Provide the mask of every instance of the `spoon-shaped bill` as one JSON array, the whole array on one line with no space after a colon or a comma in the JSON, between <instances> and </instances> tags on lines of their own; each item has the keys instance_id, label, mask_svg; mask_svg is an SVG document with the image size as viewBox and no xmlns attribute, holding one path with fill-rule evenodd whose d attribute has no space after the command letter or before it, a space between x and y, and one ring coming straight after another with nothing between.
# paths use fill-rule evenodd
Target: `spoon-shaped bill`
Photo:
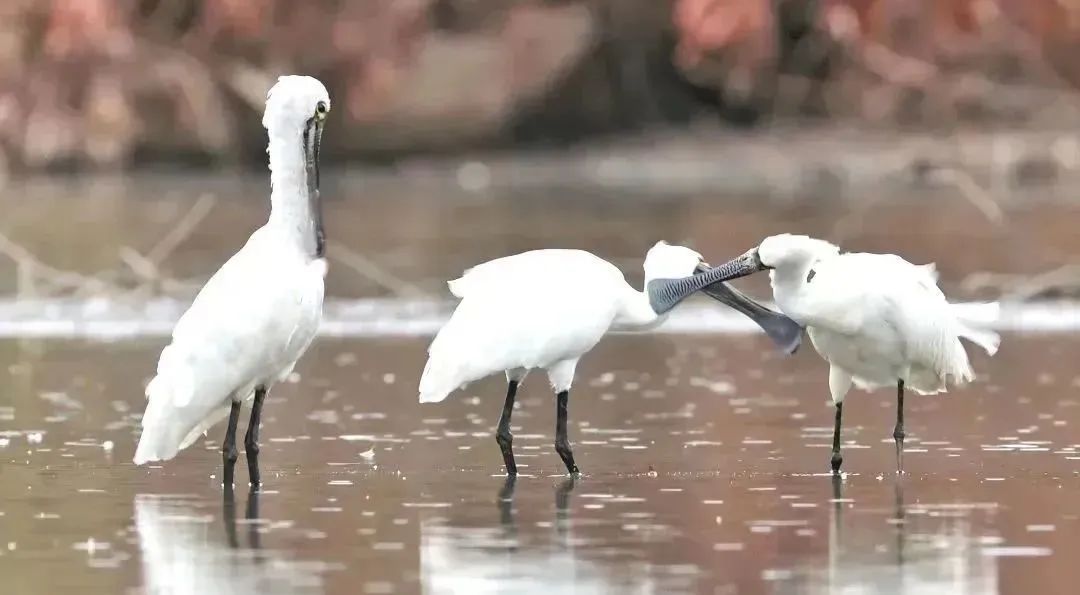
<instances>
[{"instance_id":1,"label":"spoon-shaped bill","mask_svg":"<svg viewBox=\"0 0 1080 595\"><path fill-rule=\"evenodd\" d=\"M657 314L662 314L672 309L688 296L710 285L748 275L766 268L762 265L756 248L727 263L681 279L655 279L649 282L647 287L650 303Z\"/></svg>"},{"instance_id":2,"label":"spoon-shaped bill","mask_svg":"<svg viewBox=\"0 0 1080 595\"><path fill-rule=\"evenodd\" d=\"M770 310L726 283L721 282L706 286L701 291L712 298L728 306L749 318L763 330L781 351L789 355L795 353L801 344L802 329L800 325L785 315Z\"/></svg>"}]
</instances>

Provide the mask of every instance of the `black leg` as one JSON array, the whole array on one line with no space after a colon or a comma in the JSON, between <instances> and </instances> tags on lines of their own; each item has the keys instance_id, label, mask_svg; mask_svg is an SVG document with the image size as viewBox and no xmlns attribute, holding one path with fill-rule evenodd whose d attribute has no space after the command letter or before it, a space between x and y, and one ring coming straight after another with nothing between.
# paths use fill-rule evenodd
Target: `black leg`
<instances>
[{"instance_id":1,"label":"black leg","mask_svg":"<svg viewBox=\"0 0 1080 595\"><path fill-rule=\"evenodd\" d=\"M236 432L241 406L239 402L233 401L231 407L227 431L222 448L222 453L224 473L223 484L231 488L234 482L234 465L238 457L235 441L236 439Z\"/></svg>"},{"instance_id":2,"label":"black leg","mask_svg":"<svg viewBox=\"0 0 1080 595\"><path fill-rule=\"evenodd\" d=\"M842 416L842 402L835 405L835 416L833 442L831 461L831 467L834 474L838 474L843 461L840 448L840 443Z\"/></svg>"},{"instance_id":3,"label":"black leg","mask_svg":"<svg viewBox=\"0 0 1080 595\"><path fill-rule=\"evenodd\" d=\"M566 467L569 474L578 474L579 470L574 461L573 453L567 435L567 413L569 390L557 393L557 411L556 428L555 449L562 459Z\"/></svg>"},{"instance_id":4,"label":"black leg","mask_svg":"<svg viewBox=\"0 0 1080 595\"><path fill-rule=\"evenodd\" d=\"M502 413L500 418L496 435L496 440L500 448L508 476L514 476L518 473L512 449L512 443L513 437L510 430L510 425L518 383L517 381L512 380L508 382L508 388Z\"/></svg>"},{"instance_id":5,"label":"black leg","mask_svg":"<svg viewBox=\"0 0 1080 595\"><path fill-rule=\"evenodd\" d=\"M905 434L904 425L904 380L898 380L897 387L897 416L896 423L893 434L896 446L897 464L897 473L902 473L903 469L902 460Z\"/></svg>"},{"instance_id":6,"label":"black leg","mask_svg":"<svg viewBox=\"0 0 1080 595\"><path fill-rule=\"evenodd\" d=\"M255 487L260 486L261 480L258 462L259 447L258 443L261 420L261 412L266 393L266 388L260 386L255 389L254 401L247 431L245 437L245 447L246 451L250 486Z\"/></svg>"}]
</instances>

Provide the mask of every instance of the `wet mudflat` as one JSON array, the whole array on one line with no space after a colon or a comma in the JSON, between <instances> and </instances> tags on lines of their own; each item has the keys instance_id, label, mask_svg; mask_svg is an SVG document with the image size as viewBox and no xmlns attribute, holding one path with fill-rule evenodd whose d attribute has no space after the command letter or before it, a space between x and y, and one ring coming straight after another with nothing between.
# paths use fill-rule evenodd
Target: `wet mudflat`
<instances>
[{"instance_id":1,"label":"wet mudflat","mask_svg":"<svg viewBox=\"0 0 1080 595\"><path fill-rule=\"evenodd\" d=\"M237 466L238 487L231 497L220 488L220 428L161 468L137 468L130 464L142 402L141 388L162 344L156 340L109 343L5 341L0 346L0 566L7 593L93 592L380 593L455 592L782 593L826 592L1067 593L1080 577L1080 454L1079 337L1008 335L994 360L975 355L980 382L943 396L908 398L906 476L896 482L891 431L895 407L891 391L851 394L845 411L845 478L836 484L827 474L832 413L827 400L825 364L807 348L787 360L773 354L762 336L612 336L582 362L570 403L571 436L584 477L569 482L553 449L554 402L541 375L526 380L512 424L522 477L507 485L493 434L504 390L501 379L486 379L440 404L418 405L415 390L427 339L319 340L298 368L296 379L271 393L264 413L261 493L249 495L243 463Z\"/></svg>"}]
</instances>

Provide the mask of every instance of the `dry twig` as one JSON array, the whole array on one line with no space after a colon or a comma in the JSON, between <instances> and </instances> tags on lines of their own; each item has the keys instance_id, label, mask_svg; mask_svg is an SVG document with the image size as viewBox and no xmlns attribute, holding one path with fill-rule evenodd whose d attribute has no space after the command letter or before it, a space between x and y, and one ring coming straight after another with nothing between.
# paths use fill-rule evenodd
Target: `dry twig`
<instances>
[{"instance_id":1,"label":"dry twig","mask_svg":"<svg viewBox=\"0 0 1080 595\"><path fill-rule=\"evenodd\" d=\"M329 242L328 247L328 254L338 262L355 272L367 280L393 292L398 297L421 297L427 295L422 289L390 273L366 257L336 242Z\"/></svg>"}]
</instances>

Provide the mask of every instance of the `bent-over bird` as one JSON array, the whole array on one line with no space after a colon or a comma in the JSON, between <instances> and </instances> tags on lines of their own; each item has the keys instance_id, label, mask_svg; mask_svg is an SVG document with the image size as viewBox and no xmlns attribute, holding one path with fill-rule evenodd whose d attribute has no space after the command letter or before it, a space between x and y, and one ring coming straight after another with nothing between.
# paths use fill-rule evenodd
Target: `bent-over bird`
<instances>
[{"instance_id":1,"label":"bent-over bird","mask_svg":"<svg viewBox=\"0 0 1080 595\"><path fill-rule=\"evenodd\" d=\"M142 419L142 433L134 459L135 464L170 459L227 415L229 421L222 449L225 486L233 484L233 468L238 455L234 438L243 402L253 400L245 441L251 485L259 485L258 436L263 403L270 386L288 376L313 339L321 321L326 263L321 199L319 193L319 151L324 124L331 102L322 82L307 76L282 76L269 91L262 123L269 135L268 155L271 174L271 210L268 222L252 234L245 245L213 275L175 326L170 344L161 352L156 375L146 388L147 407Z\"/></svg>"},{"instance_id":2,"label":"bent-over bird","mask_svg":"<svg viewBox=\"0 0 1080 595\"><path fill-rule=\"evenodd\" d=\"M752 318L784 350L791 353L798 347L802 329L788 318L763 307L723 284L710 285L714 277L695 273L707 269L700 254L687 248L659 242L648 251L644 263L646 291L633 290L617 267L586 251L553 249L531 251L490 261L468 270L461 278L449 282L450 291L461 300L450 319L434 338L419 386L419 399L422 403L442 401L453 391L488 375L504 371L509 384L496 435L508 476L517 474L510 424L517 388L530 369L545 368L557 401L555 447L570 474L578 473L567 433L568 397L578 361L610 330L645 330L660 325L668 311L690 294L709 285L708 294Z\"/></svg>"},{"instance_id":3,"label":"bent-over bird","mask_svg":"<svg viewBox=\"0 0 1080 595\"><path fill-rule=\"evenodd\" d=\"M945 392L949 383L960 385L976 378L961 339L971 341L993 356L1001 339L993 331L976 328L963 320L938 287L935 265L915 265L893 254L843 253L832 243L804 236L784 234L766 238L755 248L715 269L721 279L732 279L768 269L777 308L806 328L816 350L830 365L829 386L835 412L831 467L837 473L842 463L840 437L843 400L852 385L865 390L886 386L897 387L897 414L893 435L896 447L898 472L902 472L902 457L904 437L904 393L907 388L924 395ZM996 316L998 303L981 305L983 314Z\"/></svg>"}]
</instances>

